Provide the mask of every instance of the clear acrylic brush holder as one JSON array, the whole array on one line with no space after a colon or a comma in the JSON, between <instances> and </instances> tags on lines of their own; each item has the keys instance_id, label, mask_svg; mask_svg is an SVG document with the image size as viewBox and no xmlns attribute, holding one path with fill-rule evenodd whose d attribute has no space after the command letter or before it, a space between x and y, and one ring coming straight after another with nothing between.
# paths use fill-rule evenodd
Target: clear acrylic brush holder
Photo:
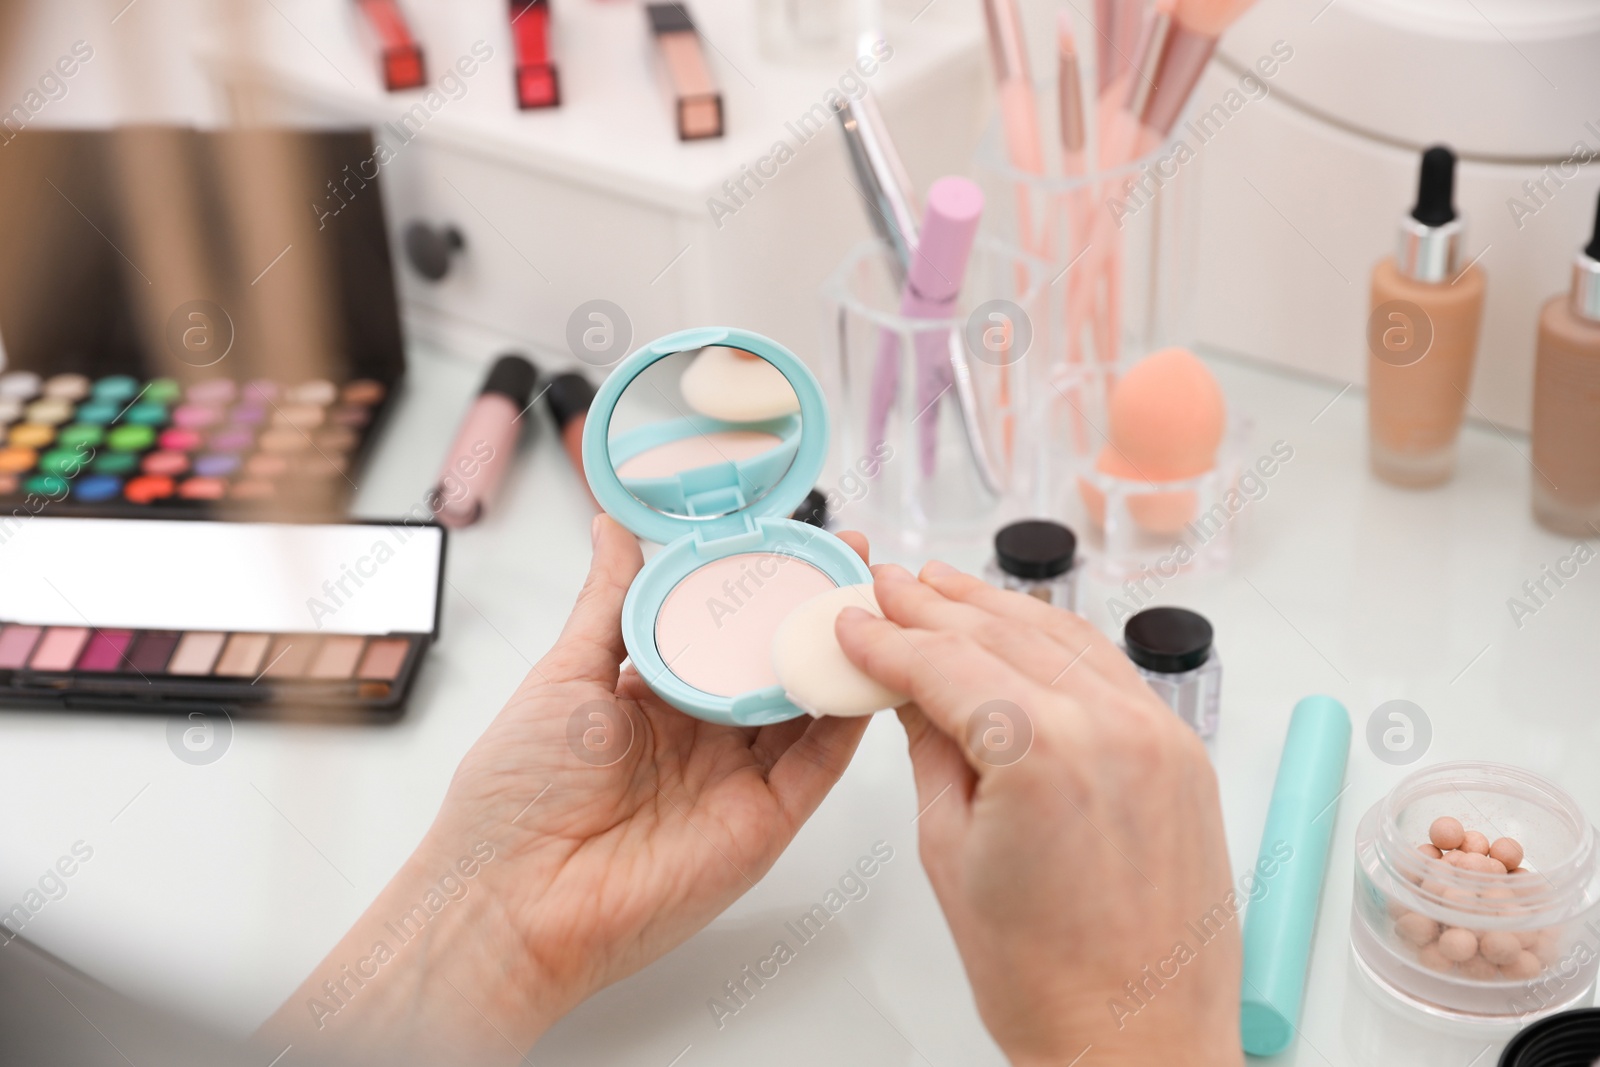
<instances>
[{"instance_id":1,"label":"clear acrylic brush holder","mask_svg":"<svg viewBox=\"0 0 1600 1067\"><path fill-rule=\"evenodd\" d=\"M840 522L865 530L876 541L915 555L965 547L984 541L1026 498L1037 463L1029 416L1033 357L1032 327L1048 278L1046 265L1006 244L980 237L971 254L959 296L947 318L918 318L901 315L900 272L890 248L879 239L855 247L825 284L827 366L824 378L845 468L861 472L864 485L857 498L848 502Z\"/></svg>"}]
</instances>

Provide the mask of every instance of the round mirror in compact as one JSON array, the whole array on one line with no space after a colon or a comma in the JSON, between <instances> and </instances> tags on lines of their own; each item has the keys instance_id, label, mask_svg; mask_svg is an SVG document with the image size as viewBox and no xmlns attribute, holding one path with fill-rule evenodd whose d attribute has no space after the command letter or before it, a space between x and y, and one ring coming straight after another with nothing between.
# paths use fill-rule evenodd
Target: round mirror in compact
<instances>
[{"instance_id":1,"label":"round mirror in compact","mask_svg":"<svg viewBox=\"0 0 1600 1067\"><path fill-rule=\"evenodd\" d=\"M623 605L623 635L630 658L650 687L670 704L701 719L732 725L759 725L804 715L779 684L772 656L773 639L785 620L803 603L839 587L871 582L867 566L847 544L822 529L788 518L813 486L828 453L829 420L819 383L796 355L761 335L730 328L705 328L673 333L634 352L616 367L596 395L585 427L583 450L586 475L596 498L611 516L640 537L663 545L636 576Z\"/></svg>"},{"instance_id":2,"label":"round mirror in compact","mask_svg":"<svg viewBox=\"0 0 1600 1067\"><path fill-rule=\"evenodd\" d=\"M708 347L700 350L673 353L656 361L639 373L619 396L607 426L608 458L629 494L657 511L681 517L712 518L735 512L765 497L793 465L803 424L796 391L772 363L753 354L728 347Z\"/></svg>"}]
</instances>

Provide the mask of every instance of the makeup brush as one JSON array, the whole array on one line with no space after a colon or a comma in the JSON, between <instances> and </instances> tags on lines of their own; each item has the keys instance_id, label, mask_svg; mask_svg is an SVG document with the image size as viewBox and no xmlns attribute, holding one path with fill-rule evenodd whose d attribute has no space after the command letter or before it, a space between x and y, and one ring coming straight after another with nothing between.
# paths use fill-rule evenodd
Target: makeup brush
<instances>
[{"instance_id":1,"label":"makeup brush","mask_svg":"<svg viewBox=\"0 0 1600 1067\"><path fill-rule=\"evenodd\" d=\"M1149 85L1134 113L1153 141L1158 142L1168 136L1191 95L1216 47L1221 34L1251 6L1254 0L1176 0Z\"/></svg>"}]
</instances>

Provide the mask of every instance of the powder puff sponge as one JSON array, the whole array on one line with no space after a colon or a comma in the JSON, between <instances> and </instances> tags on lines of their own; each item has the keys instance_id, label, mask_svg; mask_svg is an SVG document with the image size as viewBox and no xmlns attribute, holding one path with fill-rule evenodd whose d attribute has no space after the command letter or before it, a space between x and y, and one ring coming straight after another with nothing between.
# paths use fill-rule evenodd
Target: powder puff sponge
<instances>
[{"instance_id":1,"label":"powder puff sponge","mask_svg":"<svg viewBox=\"0 0 1600 1067\"><path fill-rule=\"evenodd\" d=\"M835 621L845 607L858 607L882 618L872 584L843 586L809 599L792 611L777 630L772 644L773 667L790 700L813 715L862 716L906 703L907 697L877 683L847 659L835 635Z\"/></svg>"},{"instance_id":2,"label":"powder puff sponge","mask_svg":"<svg viewBox=\"0 0 1600 1067\"><path fill-rule=\"evenodd\" d=\"M702 415L733 422L757 422L797 412L799 408L798 396L781 371L764 359L723 347L712 347L703 349L684 372L680 381L681 392L688 405Z\"/></svg>"},{"instance_id":3,"label":"powder puff sponge","mask_svg":"<svg viewBox=\"0 0 1600 1067\"><path fill-rule=\"evenodd\" d=\"M1213 468L1225 432L1226 404L1220 387L1205 364L1184 348L1169 348L1158 351L1136 364L1114 385L1110 399L1109 437L1129 463L1146 477L1159 482L1195 477Z\"/></svg>"}]
</instances>

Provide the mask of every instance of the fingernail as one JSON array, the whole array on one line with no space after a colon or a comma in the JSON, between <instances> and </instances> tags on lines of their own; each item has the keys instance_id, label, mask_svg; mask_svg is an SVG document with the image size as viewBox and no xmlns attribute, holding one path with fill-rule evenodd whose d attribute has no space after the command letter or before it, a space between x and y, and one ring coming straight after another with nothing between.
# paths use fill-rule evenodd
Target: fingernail
<instances>
[{"instance_id":1,"label":"fingernail","mask_svg":"<svg viewBox=\"0 0 1600 1067\"><path fill-rule=\"evenodd\" d=\"M597 514L594 518L591 524L591 541L592 547L597 547L599 539L601 534L603 515Z\"/></svg>"},{"instance_id":2,"label":"fingernail","mask_svg":"<svg viewBox=\"0 0 1600 1067\"><path fill-rule=\"evenodd\" d=\"M925 577L940 578L948 577L959 573L956 568L940 560L930 560L924 566L922 572Z\"/></svg>"},{"instance_id":3,"label":"fingernail","mask_svg":"<svg viewBox=\"0 0 1600 1067\"><path fill-rule=\"evenodd\" d=\"M858 607L850 606L841 610L837 617L837 623L854 624L874 617L870 612Z\"/></svg>"},{"instance_id":4,"label":"fingernail","mask_svg":"<svg viewBox=\"0 0 1600 1067\"><path fill-rule=\"evenodd\" d=\"M902 582L914 580L913 576L904 568L894 564L883 564L873 569L876 578L887 582Z\"/></svg>"}]
</instances>

